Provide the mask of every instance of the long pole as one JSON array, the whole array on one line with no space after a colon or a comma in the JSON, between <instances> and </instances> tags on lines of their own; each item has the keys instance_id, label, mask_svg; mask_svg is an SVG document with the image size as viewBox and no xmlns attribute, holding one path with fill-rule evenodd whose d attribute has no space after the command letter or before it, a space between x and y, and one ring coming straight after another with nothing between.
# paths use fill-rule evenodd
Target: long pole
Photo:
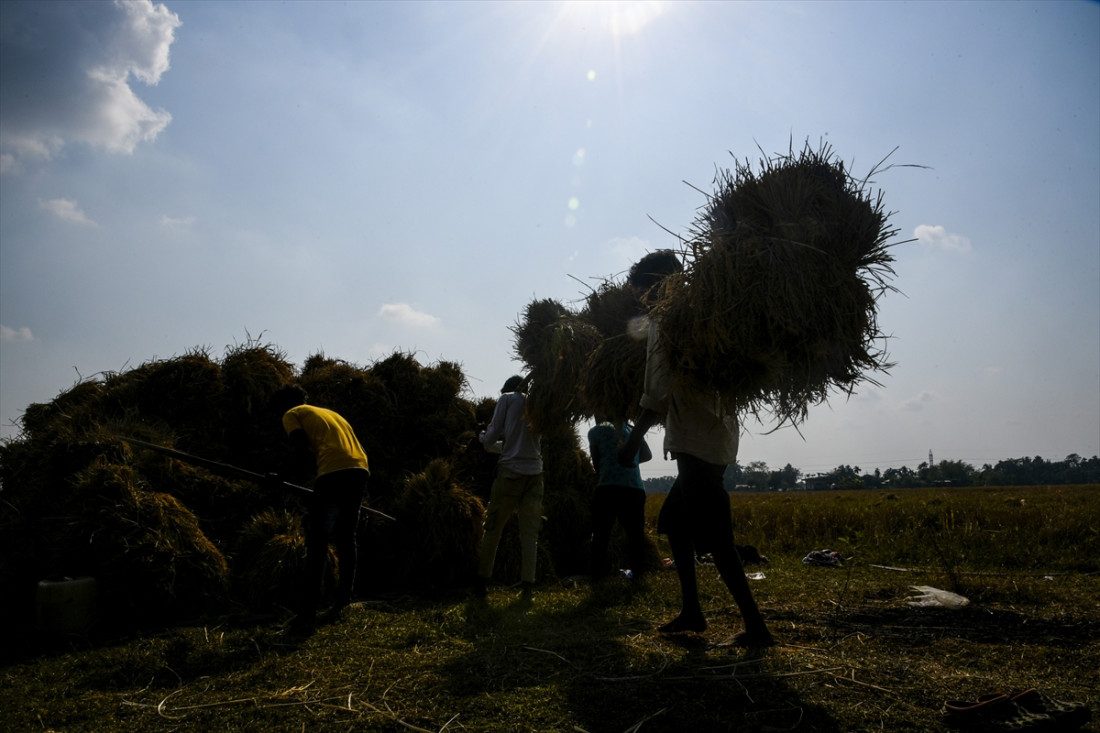
<instances>
[{"instance_id":1,"label":"long pole","mask_svg":"<svg viewBox=\"0 0 1100 733\"><path fill-rule=\"evenodd\" d=\"M268 482L268 477L260 473L230 464L212 460L171 448L128 436L117 436L122 440L163 454L191 464L201 466L215 472L230 473L261 484ZM309 494L313 493L313 489L297 484L280 480L280 486ZM394 517L373 508L363 505L364 510L392 521L397 521Z\"/></svg>"}]
</instances>

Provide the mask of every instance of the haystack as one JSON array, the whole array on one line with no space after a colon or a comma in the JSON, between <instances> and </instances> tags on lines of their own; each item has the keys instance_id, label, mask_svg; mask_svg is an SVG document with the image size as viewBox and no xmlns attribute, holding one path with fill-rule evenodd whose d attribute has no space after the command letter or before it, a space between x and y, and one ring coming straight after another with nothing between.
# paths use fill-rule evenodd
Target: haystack
<instances>
[{"instance_id":1,"label":"haystack","mask_svg":"<svg viewBox=\"0 0 1100 733\"><path fill-rule=\"evenodd\" d=\"M454 469L455 480L485 502L489 500L491 485L495 477L499 455L486 450L479 438L480 432L485 429L490 422L494 413L497 400L487 397L474 404L476 428L464 432L459 438L459 446L451 457L451 463Z\"/></svg>"},{"instance_id":2,"label":"haystack","mask_svg":"<svg viewBox=\"0 0 1100 733\"><path fill-rule=\"evenodd\" d=\"M284 436L279 415L275 414L270 402L272 396L279 388L294 383L295 373L293 366L287 362L285 353L273 346L250 342L228 350L221 365L224 388L223 410L224 448L243 467L261 472L269 470L279 462L285 451L283 444Z\"/></svg>"},{"instance_id":3,"label":"haystack","mask_svg":"<svg viewBox=\"0 0 1100 733\"><path fill-rule=\"evenodd\" d=\"M531 378L528 394L526 413L532 428L539 432L545 432L564 424L572 424L586 414L580 396L588 356L599 345L601 338L599 330L593 325L579 318L558 302L546 299L533 301L526 307L523 318L511 328L515 336L515 351L526 367Z\"/></svg>"},{"instance_id":4,"label":"haystack","mask_svg":"<svg viewBox=\"0 0 1100 733\"><path fill-rule=\"evenodd\" d=\"M585 414L590 417L600 416L615 420L633 419L639 411L638 403L642 393L644 380L646 319L644 307L634 291L624 282L605 281L586 297L585 306L577 317L599 329L602 339L598 346L586 356L581 387Z\"/></svg>"},{"instance_id":5,"label":"haystack","mask_svg":"<svg viewBox=\"0 0 1100 733\"><path fill-rule=\"evenodd\" d=\"M436 459L429 463L423 471L407 478L394 504L394 513L402 530L404 551L402 557L405 576L417 584L431 587L448 588L466 584L472 577L476 568L478 548L483 533L484 507L479 499L457 482L453 466L448 460Z\"/></svg>"},{"instance_id":6,"label":"haystack","mask_svg":"<svg viewBox=\"0 0 1100 733\"><path fill-rule=\"evenodd\" d=\"M307 360L299 382L310 396L310 403L336 410L351 423L370 458L371 469L370 492L372 501L384 509L392 502L407 474L420 472L432 459L450 457L462 445L463 435L475 428L474 406L462 396L467 381L458 363L444 361L428 366L421 365L412 354L396 352L366 368L316 355Z\"/></svg>"},{"instance_id":7,"label":"haystack","mask_svg":"<svg viewBox=\"0 0 1100 733\"><path fill-rule=\"evenodd\" d=\"M668 279L655 309L674 374L696 385L717 390L731 409L771 414L780 422L801 423L809 406L824 401L832 389L849 392L860 382L890 367L880 344L884 337L877 324L876 303L893 276L888 242L898 231L889 227L880 194L872 196L864 181L854 179L827 144L815 150L808 145L800 151L761 160L757 171L746 161L716 175L715 192L696 221L685 248L686 272Z\"/></svg>"},{"instance_id":8,"label":"haystack","mask_svg":"<svg viewBox=\"0 0 1100 733\"><path fill-rule=\"evenodd\" d=\"M241 531L231 560L234 594L255 610L264 610L276 606L293 607L301 592L305 567L306 550L301 518L298 514L282 510L265 510L250 519ZM338 577L338 565L334 551L330 547L324 585L326 589L335 588Z\"/></svg>"},{"instance_id":9,"label":"haystack","mask_svg":"<svg viewBox=\"0 0 1100 733\"><path fill-rule=\"evenodd\" d=\"M84 561L90 565L86 573L99 579L101 600L111 619L146 622L188 617L216 607L225 600L228 582L228 567L224 557L202 532L194 515L173 496L149 489L131 468L99 460L76 478L75 493L69 508L77 519L74 536L84 543ZM68 574L61 567L55 573Z\"/></svg>"},{"instance_id":10,"label":"haystack","mask_svg":"<svg viewBox=\"0 0 1100 733\"><path fill-rule=\"evenodd\" d=\"M155 426L163 432L170 432L191 450L204 452L221 445L223 424L221 404L224 393L221 365L211 359L206 349L196 349L177 357L150 361L130 371L107 373L104 377L99 419L139 421L147 426Z\"/></svg>"},{"instance_id":11,"label":"haystack","mask_svg":"<svg viewBox=\"0 0 1100 733\"><path fill-rule=\"evenodd\" d=\"M563 576L587 572L589 567L591 528L590 506L592 492L596 482L595 472L590 459L581 447L580 439L571 424L554 430L543 436L545 494L544 499L544 512L546 519L541 538L553 554L555 572Z\"/></svg>"},{"instance_id":12,"label":"haystack","mask_svg":"<svg viewBox=\"0 0 1100 733\"><path fill-rule=\"evenodd\" d=\"M195 514L204 533L223 552L231 551L247 521L266 507L281 508L299 497L287 491L267 489L253 481L237 480L213 474L206 470L149 451L140 453L133 461L134 468L152 484L176 497Z\"/></svg>"}]
</instances>

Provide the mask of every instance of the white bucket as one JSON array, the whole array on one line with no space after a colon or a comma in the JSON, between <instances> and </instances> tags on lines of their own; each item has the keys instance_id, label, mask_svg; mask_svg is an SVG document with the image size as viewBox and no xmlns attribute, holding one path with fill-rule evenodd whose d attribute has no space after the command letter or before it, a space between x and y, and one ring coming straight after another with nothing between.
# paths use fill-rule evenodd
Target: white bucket
<instances>
[{"instance_id":1,"label":"white bucket","mask_svg":"<svg viewBox=\"0 0 1100 733\"><path fill-rule=\"evenodd\" d=\"M95 619L96 595L96 580L90 576L57 580L43 580L38 583L36 598L36 614L37 626L40 631L52 633L82 633L87 631Z\"/></svg>"}]
</instances>

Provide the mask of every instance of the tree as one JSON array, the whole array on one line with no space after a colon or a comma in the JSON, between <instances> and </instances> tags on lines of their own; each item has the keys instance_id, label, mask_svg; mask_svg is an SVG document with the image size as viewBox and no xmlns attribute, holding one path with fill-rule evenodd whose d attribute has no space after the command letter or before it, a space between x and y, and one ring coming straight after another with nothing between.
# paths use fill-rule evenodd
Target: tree
<instances>
[{"instance_id":1,"label":"tree","mask_svg":"<svg viewBox=\"0 0 1100 733\"><path fill-rule=\"evenodd\" d=\"M876 468L873 474L865 474L861 477L861 481L864 487L874 489L881 488L883 484L883 478L880 469Z\"/></svg>"},{"instance_id":2,"label":"tree","mask_svg":"<svg viewBox=\"0 0 1100 733\"><path fill-rule=\"evenodd\" d=\"M794 488L801 476L801 472L793 467L789 462L782 469L769 473L768 484L769 488L774 490L779 489L787 489Z\"/></svg>"},{"instance_id":3,"label":"tree","mask_svg":"<svg viewBox=\"0 0 1100 733\"><path fill-rule=\"evenodd\" d=\"M748 464L743 473L744 484L745 483L751 486L756 490L762 491L767 488L769 476L768 465L763 461L753 461Z\"/></svg>"},{"instance_id":4,"label":"tree","mask_svg":"<svg viewBox=\"0 0 1100 733\"><path fill-rule=\"evenodd\" d=\"M890 486L901 487L911 487L916 485L917 481L917 476L915 472L908 467L903 466L899 468L888 468L883 474L883 483Z\"/></svg>"},{"instance_id":5,"label":"tree","mask_svg":"<svg viewBox=\"0 0 1100 733\"><path fill-rule=\"evenodd\" d=\"M862 488L863 484L860 475L860 470L858 466L853 467L845 464L840 466L832 472L833 480L836 488Z\"/></svg>"}]
</instances>

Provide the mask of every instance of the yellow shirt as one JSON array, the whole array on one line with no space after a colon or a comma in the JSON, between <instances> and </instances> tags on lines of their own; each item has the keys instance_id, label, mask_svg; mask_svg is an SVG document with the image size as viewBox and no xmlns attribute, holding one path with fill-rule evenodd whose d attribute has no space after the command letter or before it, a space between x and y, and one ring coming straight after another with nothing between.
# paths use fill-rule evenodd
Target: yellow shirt
<instances>
[{"instance_id":1,"label":"yellow shirt","mask_svg":"<svg viewBox=\"0 0 1100 733\"><path fill-rule=\"evenodd\" d=\"M334 411L310 405L300 405L287 411L282 418L283 426L288 435L299 428L305 433L316 457L317 469L317 476L345 469L358 468L369 471L367 456L350 425L344 418Z\"/></svg>"}]
</instances>

